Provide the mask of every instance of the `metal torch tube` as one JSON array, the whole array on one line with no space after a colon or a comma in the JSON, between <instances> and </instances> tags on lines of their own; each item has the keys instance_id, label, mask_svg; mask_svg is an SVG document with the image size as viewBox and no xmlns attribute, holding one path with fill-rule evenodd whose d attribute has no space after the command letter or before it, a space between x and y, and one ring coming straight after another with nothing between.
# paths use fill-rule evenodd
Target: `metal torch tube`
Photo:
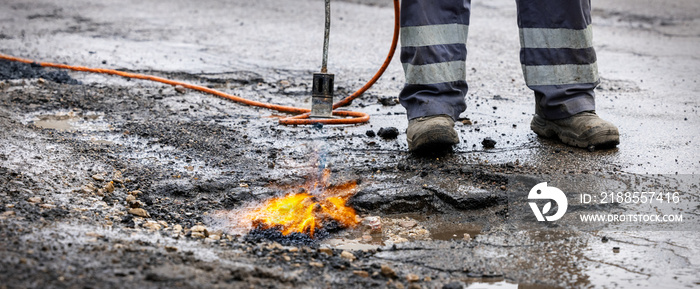
<instances>
[{"instance_id":1,"label":"metal torch tube","mask_svg":"<svg viewBox=\"0 0 700 289\"><path fill-rule=\"evenodd\" d=\"M329 43L330 25L331 19L330 0L325 0L325 25L324 34L323 55L321 73L327 73L327 69L328 49Z\"/></svg>"}]
</instances>

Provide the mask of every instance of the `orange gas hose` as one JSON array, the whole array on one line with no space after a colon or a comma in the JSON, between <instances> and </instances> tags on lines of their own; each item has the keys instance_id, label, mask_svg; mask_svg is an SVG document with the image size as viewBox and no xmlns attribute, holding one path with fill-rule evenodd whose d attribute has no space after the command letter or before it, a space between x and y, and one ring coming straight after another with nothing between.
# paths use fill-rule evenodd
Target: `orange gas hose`
<instances>
[{"instance_id":1,"label":"orange gas hose","mask_svg":"<svg viewBox=\"0 0 700 289\"><path fill-rule=\"evenodd\" d=\"M310 113L310 109L266 103L250 100L234 95L226 93L206 87L187 83L150 75L140 74L120 71L111 69L93 68L45 62L36 62L32 60L0 54L0 59L26 63L34 63L44 67L48 67L86 72L116 75L129 78L140 79L164 83L175 86L179 85L183 87L214 95L244 104L299 115L280 119L278 124L289 125L300 125L321 123L322 124L355 124L364 123L369 121L369 115L361 112L345 111L334 110L345 105L361 95L375 83L381 76L387 68L391 61L397 46L400 26L399 25L400 13L399 0L393 0L395 17L392 44L389 52L383 64L373 77L362 87L351 95L333 105L333 115L351 118L345 118L313 119L309 118Z\"/></svg>"}]
</instances>

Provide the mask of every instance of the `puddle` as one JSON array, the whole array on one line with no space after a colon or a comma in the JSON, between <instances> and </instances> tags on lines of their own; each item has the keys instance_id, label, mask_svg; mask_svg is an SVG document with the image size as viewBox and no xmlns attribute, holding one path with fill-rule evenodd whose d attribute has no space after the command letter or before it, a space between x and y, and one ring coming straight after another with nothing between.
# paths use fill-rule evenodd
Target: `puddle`
<instances>
[{"instance_id":1,"label":"puddle","mask_svg":"<svg viewBox=\"0 0 700 289\"><path fill-rule=\"evenodd\" d=\"M90 140L91 143L98 145L113 145L114 143L113 141L101 139L98 139L94 137L93 136Z\"/></svg>"},{"instance_id":2,"label":"puddle","mask_svg":"<svg viewBox=\"0 0 700 289\"><path fill-rule=\"evenodd\" d=\"M340 250L357 251L372 251L382 246L380 245L382 244L362 243L356 240L350 240L340 238L342 239L328 239L323 241L322 244L327 245L332 248Z\"/></svg>"},{"instance_id":3,"label":"puddle","mask_svg":"<svg viewBox=\"0 0 700 289\"><path fill-rule=\"evenodd\" d=\"M482 233L482 225L469 222L452 215L430 215L408 214L398 214L381 217L373 216L365 216L365 218L379 218L379 226L381 231L373 231L365 222L354 229L348 229L337 234L334 238L325 240L321 243L336 249L351 250L374 250L379 247L399 243L411 241L419 241L442 240L446 241L457 240L465 240L465 234L469 235L467 242Z\"/></svg>"},{"instance_id":4,"label":"puddle","mask_svg":"<svg viewBox=\"0 0 700 289\"><path fill-rule=\"evenodd\" d=\"M493 280L495 281L480 281L472 283L468 283L466 288L473 289L549 289L560 288L560 287L544 285L542 284L521 284L511 283L507 281L503 280L497 280L499 281Z\"/></svg>"},{"instance_id":5,"label":"puddle","mask_svg":"<svg viewBox=\"0 0 700 289\"><path fill-rule=\"evenodd\" d=\"M105 123L96 122L102 117L96 114L77 114L71 111L71 112L46 115L36 115L30 122L34 124L35 126L46 129L52 129L60 131L72 132L79 131L92 131L107 130L109 126Z\"/></svg>"},{"instance_id":6,"label":"puddle","mask_svg":"<svg viewBox=\"0 0 700 289\"><path fill-rule=\"evenodd\" d=\"M453 240L470 239L477 235L481 233L481 228L475 228L467 228L463 229L461 228L457 229L449 228L445 230L440 229L430 230L432 240L446 240L448 241ZM466 234L468 234L468 239Z\"/></svg>"},{"instance_id":7,"label":"puddle","mask_svg":"<svg viewBox=\"0 0 700 289\"><path fill-rule=\"evenodd\" d=\"M340 250L359 251L368 251L375 250L381 246L369 244L340 244L342 245L335 246L335 248Z\"/></svg>"},{"instance_id":8,"label":"puddle","mask_svg":"<svg viewBox=\"0 0 700 289\"><path fill-rule=\"evenodd\" d=\"M72 131L74 127L70 124L75 120L68 118L63 118L55 116L43 116L38 120L33 123L38 127L49 129L53 129L65 131Z\"/></svg>"},{"instance_id":9,"label":"puddle","mask_svg":"<svg viewBox=\"0 0 700 289\"><path fill-rule=\"evenodd\" d=\"M447 241L454 240L462 240L465 238L465 234L469 234L469 238L473 238L481 233L482 229L482 225L465 220L458 216L448 214L442 215L431 215L409 214L403 214L390 217L397 218L403 217L415 220L424 228L429 231L430 239L437 240L443 240Z\"/></svg>"},{"instance_id":10,"label":"puddle","mask_svg":"<svg viewBox=\"0 0 700 289\"><path fill-rule=\"evenodd\" d=\"M519 284L510 283L506 281L502 280L498 281L495 281L491 282L487 281L483 281L471 283L467 283L467 287L465 288L476 289L491 289L495 288L504 289L516 289L523 288L519 286ZM524 288L528 288L529 287L524 287ZM536 287L532 287L530 288L534 288Z\"/></svg>"}]
</instances>

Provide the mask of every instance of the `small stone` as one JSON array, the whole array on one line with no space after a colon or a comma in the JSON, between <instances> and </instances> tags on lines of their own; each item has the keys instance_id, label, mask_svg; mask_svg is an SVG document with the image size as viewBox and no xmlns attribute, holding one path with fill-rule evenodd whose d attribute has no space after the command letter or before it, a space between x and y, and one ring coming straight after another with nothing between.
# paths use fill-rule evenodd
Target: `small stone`
<instances>
[{"instance_id":1,"label":"small stone","mask_svg":"<svg viewBox=\"0 0 700 289\"><path fill-rule=\"evenodd\" d=\"M397 98L395 97L380 97L382 98L378 98L378 102L385 106L393 106L398 104L399 102Z\"/></svg>"},{"instance_id":2,"label":"small stone","mask_svg":"<svg viewBox=\"0 0 700 289\"><path fill-rule=\"evenodd\" d=\"M601 239L601 242L605 243L609 241L609 238L605 236L604 235Z\"/></svg>"},{"instance_id":3,"label":"small stone","mask_svg":"<svg viewBox=\"0 0 700 289\"><path fill-rule=\"evenodd\" d=\"M38 196L33 196L35 197L31 197L27 199L28 202L33 203L40 203L42 200L42 198Z\"/></svg>"},{"instance_id":4,"label":"small stone","mask_svg":"<svg viewBox=\"0 0 700 289\"><path fill-rule=\"evenodd\" d=\"M408 287L408 289L422 289L422 288L419 284L415 283L410 283Z\"/></svg>"},{"instance_id":5,"label":"small stone","mask_svg":"<svg viewBox=\"0 0 700 289\"><path fill-rule=\"evenodd\" d=\"M104 189L100 188L101 189L97 189L95 192L95 194L101 197L104 197L105 193L104 195Z\"/></svg>"},{"instance_id":6,"label":"small stone","mask_svg":"<svg viewBox=\"0 0 700 289\"><path fill-rule=\"evenodd\" d=\"M51 209L56 207L55 205L51 204L40 204L39 207L46 209Z\"/></svg>"},{"instance_id":7,"label":"small stone","mask_svg":"<svg viewBox=\"0 0 700 289\"><path fill-rule=\"evenodd\" d=\"M105 180L104 175L100 174L94 174L96 175L92 175L92 178L96 181L103 181Z\"/></svg>"},{"instance_id":8,"label":"small stone","mask_svg":"<svg viewBox=\"0 0 700 289\"><path fill-rule=\"evenodd\" d=\"M613 247L613 252L615 253L619 253L620 251L620 247Z\"/></svg>"},{"instance_id":9,"label":"small stone","mask_svg":"<svg viewBox=\"0 0 700 289\"><path fill-rule=\"evenodd\" d=\"M472 239L469 233L464 233L463 238L464 241L471 241Z\"/></svg>"},{"instance_id":10,"label":"small stone","mask_svg":"<svg viewBox=\"0 0 700 289\"><path fill-rule=\"evenodd\" d=\"M115 183L120 183L120 184L124 182L122 178L123 178L122 173L119 171L115 171L114 175L113 173L113 178L112 178Z\"/></svg>"},{"instance_id":11,"label":"small stone","mask_svg":"<svg viewBox=\"0 0 700 289\"><path fill-rule=\"evenodd\" d=\"M175 89L175 91L181 94L184 94L186 91L185 87L184 87L180 85L176 85L174 89Z\"/></svg>"},{"instance_id":12,"label":"small stone","mask_svg":"<svg viewBox=\"0 0 700 289\"><path fill-rule=\"evenodd\" d=\"M353 271L353 273L354 274L360 277L367 278L369 277L369 273L365 271L361 270L357 270Z\"/></svg>"},{"instance_id":13,"label":"small stone","mask_svg":"<svg viewBox=\"0 0 700 289\"><path fill-rule=\"evenodd\" d=\"M196 238L203 239L207 237L203 234L204 233L197 232L192 232L191 235L192 238Z\"/></svg>"},{"instance_id":14,"label":"small stone","mask_svg":"<svg viewBox=\"0 0 700 289\"><path fill-rule=\"evenodd\" d=\"M373 238L372 236L368 234L364 234L363 236L362 234L362 241L366 242L370 242L374 239Z\"/></svg>"},{"instance_id":15,"label":"small stone","mask_svg":"<svg viewBox=\"0 0 700 289\"><path fill-rule=\"evenodd\" d=\"M150 216L146 210L141 208L132 208L128 210L128 213L133 215L146 218Z\"/></svg>"},{"instance_id":16,"label":"small stone","mask_svg":"<svg viewBox=\"0 0 700 289\"><path fill-rule=\"evenodd\" d=\"M135 190L135 191L128 192L129 196L130 195L136 196L143 193L139 190Z\"/></svg>"},{"instance_id":17,"label":"small stone","mask_svg":"<svg viewBox=\"0 0 700 289\"><path fill-rule=\"evenodd\" d=\"M323 247L324 248L319 248L318 251L325 254L329 256L333 256L333 252L331 248Z\"/></svg>"},{"instance_id":18,"label":"small stone","mask_svg":"<svg viewBox=\"0 0 700 289\"><path fill-rule=\"evenodd\" d=\"M382 228L381 224L381 220L379 217L373 216L368 216L363 219L362 223L366 226L373 232L381 232L381 228Z\"/></svg>"},{"instance_id":19,"label":"small stone","mask_svg":"<svg viewBox=\"0 0 700 289\"><path fill-rule=\"evenodd\" d=\"M84 234L86 235L85 236L97 238L102 238L105 236L96 232L88 232Z\"/></svg>"},{"instance_id":20,"label":"small stone","mask_svg":"<svg viewBox=\"0 0 700 289\"><path fill-rule=\"evenodd\" d=\"M177 247L171 246L166 246L164 247L167 252L175 252L179 249Z\"/></svg>"},{"instance_id":21,"label":"small stone","mask_svg":"<svg viewBox=\"0 0 700 289\"><path fill-rule=\"evenodd\" d=\"M350 261L354 261L356 257L355 256L355 255L347 251L343 251L340 256L345 259L346 259Z\"/></svg>"},{"instance_id":22,"label":"small stone","mask_svg":"<svg viewBox=\"0 0 700 289\"><path fill-rule=\"evenodd\" d=\"M286 256L281 257L287 262L290 262L291 261L291 257L284 255Z\"/></svg>"},{"instance_id":23,"label":"small stone","mask_svg":"<svg viewBox=\"0 0 700 289\"><path fill-rule=\"evenodd\" d=\"M194 232L203 232L207 230L205 226L200 225L196 225L190 228L190 230Z\"/></svg>"},{"instance_id":24,"label":"small stone","mask_svg":"<svg viewBox=\"0 0 700 289\"><path fill-rule=\"evenodd\" d=\"M209 239L213 240L218 241L222 238L221 237L220 235L209 235L208 238Z\"/></svg>"},{"instance_id":25,"label":"small stone","mask_svg":"<svg viewBox=\"0 0 700 289\"><path fill-rule=\"evenodd\" d=\"M93 193L95 190L95 188L93 184L91 183L86 185L85 185L81 188L81 192L87 194Z\"/></svg>"},{"instance_id":26,"label":"small stone","mask_svg":"<svg viewBox=\"0 0 700 289\"><path fill-rule=\"evenodd\" d=\"M500 188L500 189L504 191L508 188L504 185L501 185Z\"/></svg>"},{"instance_id":27,"label":"small stone","mask_svg":"<svg viewBox=\"0 0 700 289\"><path fill-rule=\"evenodd\" d=\"M132 195L127 195L125 199L127 202L131 202L136 200L136 198Z\"/></svg>"},{"instance_id":28,"label":"small stone","mask_svg":"<svg viewBox=\"0 0 700 289\"><path fill-rule=\"evenodd\" d=\"M595 148L596 149L594 145L592 145L587 148L589 152L595 152Z\"/></svg>"},{"instance_id":29,"label":"small stone","mask_svg":"<svg viewBox=\"0 0 700 289\"><path fill-rule=\"evenodd\" d=\"M494 148L497 142L491 138L489 137L487 137L482 140L482 144L484 148L489 149Z\"/></svg>"},{"instance_id":30,"label":"small stone","mask_svg":"<svg viewBox=\"0 0 700 289\"><path fill-rule=\"evenodd\" d=\"M178 233L182 232L183 228L180 224L175 224L177 225L174 225L172 229L174 233Z\"/></svg>"},{"instance_id":31,"label":"small stone","mask_svg":"<svg viewBox=\"0 0 700 289\"><path fill-rule=\"evenodd\" d=\"M272 242L272 243L264 247L267 249L271 251L282 250L284 250L284 247L280 244L277 242Z\"/></svg>"},{"instance_id":32,"label":"small stone","mask_svg":"<svg viewBox=\"0 0 700 289\"><path fill-rule=\"evenodd\" d=\"M366 136L371 137L375 137L376 135L376 133L372 130L368 130L365 132Z\"/></svg>"},{"instance_id":33,"label":"small stone","mask_svg":"<svg viewBox=\"0 0 700 289\"><path fill-rule=\"evenodd\" d=\"M141 225L145 228L152 231L157 231L161 229L161 225L156 222L152 221L148 221Z\"/></svg>"},{"instance_id":34,"label":"small stone","mask_svg":"<svg viewBox=\"0 0 700 289\"><path fill-rule=\"evenodd\" d=\"M400 224L398 225L404 228L410 228L408 229L415 227L417 224L418 223L414 220L400 220L398 223Z\"/></svg>"},{"instance_id":35,"label":"small stone","mask_svg":"<svg viewBox=\"0 0 700 289\"><path fill-rule=\"evenodd\" d=\"M190 228L190 230L191 232L196 233L200 233L204 235L205 237L209 235L209 233L206 227L201 225L197 225Z\"/></svg>"},{"instance_id":36,"label":"small stone","mask_svg":"<svg viewBox=\"0 0 700 289\"><path fill-rule=\"evenodd\" d=\"M407 281L412 282L416 282L420 280L420 277L418 275L414 274L407 274L406 277Z\"/></svg>"},{"instance_id":37,"label":"small stone","mask_svg":"<svg viewBox=\"0 0 700 289\"><path fill-rule=\"evenodd\" d=\"M144 206L144 203L139 200L133 200L128 202L130 208L139 208Z\"/></svg>"},{"instance_id":38,"label":"small stone","mask_svg":"<svg viewBox=\"0 0 700 289\"><path fill-rule=\"evenodd\" d=\"M396 139L399 134L399 132L397 128L393 127L388 127L386 128L380 128L380 129L377 133L381 138L386 139Z\"/></svg>"},{"instance_id":39,"label":"small stone","mask_svg":"<svg viewBox=\"0 0 700 289\"><path fill-rule=\"evenodd\" d=\"M460 120L462 121L460 122L464 125L471 125L473 124L471 120L467 118L467 119Z\"/></svg>"},{"instance_id":40,"label":"small stone","mask_svg":"<svg viewBox=\"0 0 700 289\"><path fill-rule=\"evenodd\" d=\"M105 185L104 190L104 191L108 193L112 193L113 192L115 188L114 187L114 183L115 182L111 181Z\"/></svg>"},{"instance_id":41,"label":"small stone","mask_svg":"<svg viewBox=\"0 0 700 289\"><path fill-rule=\"evenodd\" d=\"M403 284L401 283L395 283L394 285L396 289L403 289L405 288Z\"/></svg>"},{"instance_id":42,"label":"small stone","mask_svg":"<svg viewBox=\"0 0 700 289\"><path fill-rule=\"evenodd\" d=\"M324 264L319 262L309 262L308 264L311 266L321 268L325 267L324 266Z\"/></svg>"},{"instance_id":43,"label":"small stone","mask_svg":"<svg viewBox=\"0 0 700 289\"><path fill-rule=\"evenodd\" d=\"M395 272L392 268L385 264L382 264L381 267L381 274L386 277L390 278L394 278L396 277L396 273Z\"/></svg>"}]
</instances>

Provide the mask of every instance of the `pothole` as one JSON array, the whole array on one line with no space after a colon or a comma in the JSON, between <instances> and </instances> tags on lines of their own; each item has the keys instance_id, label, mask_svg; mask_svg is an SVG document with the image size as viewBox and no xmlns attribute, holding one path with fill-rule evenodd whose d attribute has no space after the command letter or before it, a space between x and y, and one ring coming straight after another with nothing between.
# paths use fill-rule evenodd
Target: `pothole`
<instances>
[{"instance_id":1,"label":"pothole","mask_svg":"<svg viewBox=\"0 0 700 289\"><path fill-rule=\"evenodd\" d=\"M336 249L351 250L371 250L384 246L413 241L431 241L435 240L452 241L470 241L482 232L483 225L476 222L471 222L449 214L443 215L433 214L429 215L409 214L378 216L364 216L361 225L337 234L330 239L322 240L322 244Z\"/></svg>"},{"instance_id":2,"label":"pothole","mask_svg":"<svg viewBox=\"0 0 700 289\"><path fill-rule=\"evenodd\" d=\"M444 240L448 241L455 240L469 240L475 236L481 233L481 228L475 225L471 228L446 228L431 230L431 239L436 240Z\"/></svg>"},{"instance_id":3,"label":"pothole","mask_svg":"<svg viewBox=\"0 0 700 289\"><path fill-rule=\"evenodd\" d=\"M104 131L109 130L109 125L101 120L102 116L97 114L90 114L76 113L71 111L69 112L60 112L53 114L47 114L35 115L31 117L28 122L33 124L37 127L45 129L50 129L69 132L84 131Z\"/></svg>"}]
</instances>

